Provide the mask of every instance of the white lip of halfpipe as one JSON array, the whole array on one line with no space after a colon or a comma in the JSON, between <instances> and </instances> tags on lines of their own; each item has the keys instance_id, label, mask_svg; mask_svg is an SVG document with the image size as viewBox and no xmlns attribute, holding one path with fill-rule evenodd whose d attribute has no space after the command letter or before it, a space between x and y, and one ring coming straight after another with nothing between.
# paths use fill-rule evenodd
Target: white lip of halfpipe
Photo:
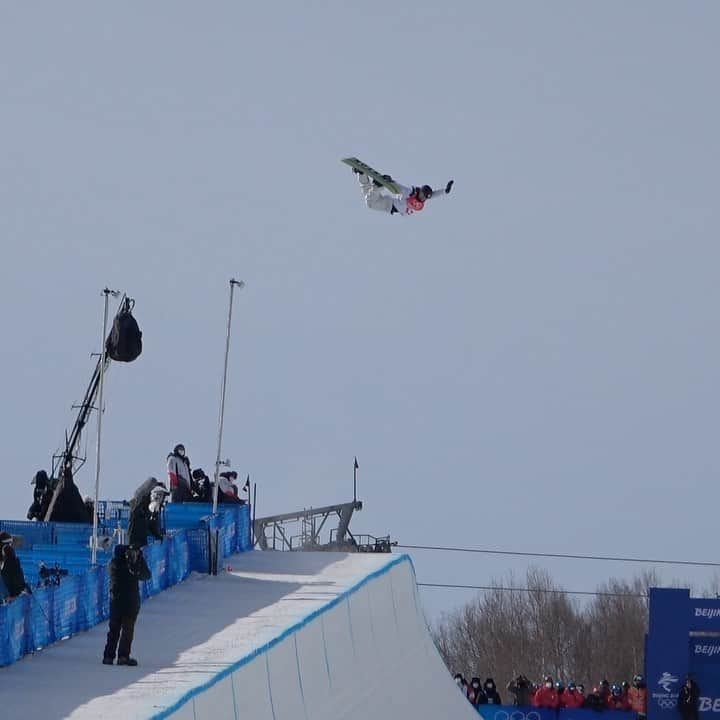
<instances>
[{"instance_id":1,"label":"white lip of halfpipe","mask_svg":"<svg viewBox=\"0 0 720 720\"><path fill-rule=\"evenodd\" d=\"M307 720L368 719L378 720L456 718L477 718L477 714L455 686L430 637L419 602L413 567L408 556L375 556L372 564L353 554L340 563L349 567L362 562L363 576L314 609L298 618L270 640L187 692L169 707L151 716L155 719L244 718L275 720L300 717Z\"/></svg>"}]
</instances>

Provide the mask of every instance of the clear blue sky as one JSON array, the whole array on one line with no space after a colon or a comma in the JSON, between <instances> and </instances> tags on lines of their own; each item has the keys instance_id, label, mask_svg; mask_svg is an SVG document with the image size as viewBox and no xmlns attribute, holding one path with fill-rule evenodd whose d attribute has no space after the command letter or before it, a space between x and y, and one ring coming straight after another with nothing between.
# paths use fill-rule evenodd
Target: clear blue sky
<instances>
[{"instance_id":1,"label":"clear blue sky","mask_svg":"<svg viewBox=\"0 0 720 720\"><path fill-rule=\"evenodd\" d=\"M30 477L49 463L89 379L99 341L103 286L120 288L137 299L136 315L145 333L145 352L133 366L112 366L105 393L103 495L125 497L149 474L162 475L166 453L182 440L195 467L213 468L229 277L246 280L236 303L224 445L237 470L258 483L261 515L350 499L353 455L360 459L360 494L366 505L354 528L406 542L714 560L716 551L720 342L717 338L720 104L717 95L719 5L713 3L334 2L281 3L6 3L0 13L0 182L1 294L4 310L1 384L5 488L0 516L21 518L31 501ZM338 160L354 154L408 184L457 182L453 194L409 219L367 211L350 170ZM527 561L415 553L419 580L484 584L510 567L522 574ZM546 566L567 588L585 589L633 567L563 562ZM422 591L431 617L466 600L467 592ZM90 461L77 480L84 494L93 484L94 422L88 433ZM663 576L704 583L711 573L669 570Z\"/></svg>"}]
</instances>

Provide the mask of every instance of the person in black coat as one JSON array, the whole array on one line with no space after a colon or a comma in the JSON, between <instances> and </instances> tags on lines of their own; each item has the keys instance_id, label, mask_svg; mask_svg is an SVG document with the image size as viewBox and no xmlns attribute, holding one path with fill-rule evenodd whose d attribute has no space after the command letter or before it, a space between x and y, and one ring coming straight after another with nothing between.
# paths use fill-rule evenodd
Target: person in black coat
<instances>
[{"instance_id":1,"label":"person in black coat","mask_svg":"<svg viewBox=\"0 0 720 720\"><path fill-rule=\"evenodd\" d=\"M601 711L607 709L607 703L603 700L600 689L598 687L594 687L591 693L588 694L581 706L583 708L597 711Z\"/></svg>"},{"instance_id":2,"label":"person in black coat","mask_svg":"<svg viewBox=\"0 0 720 720\"><path fill-rule=\"evenodd\" d=\"M515 679L510 681L507 685L507 689L514 697L514 704L523 706L532 705L532 693L533 691L532 684L526 676L520 674Z\"/></svg>"},{"instance_id":3,"label":"person in black coat","mask_svg":"<svg viewBox=\"0 0 720 720\"><path fill-rule=\"evenodd\" d=\"M153 531L157 529L151 522L152 518L150 509L151 493L157 487L165 488L156 478L150 477L138 488L130 502L128 529L128 541L130 546L137 549L147 545L147 536L152 534L160 540L162 536Z\"/></svg>"},{"instance_id":4,"label":"person in black coat","mask_svg":"<svg viewBox=\"0 0 720 720\"><path fill-rule=\"evenodd\" d=\"M192 482L193 500L200 502L209 503L213 501L210 479L204 472L202 468L196 468L192 473Z\"/></svg>"},{"instance_id":5,"label":"person in black coat","mask_svg":"<svg viewBox=\"0 0 720 720\"><path fill-rule=\"evenodd\" d=\"M475 708L487 703L487 698L483 690L480 679L479 677L472 677L468 691L468 698Z\"/></svg>"},{"instance_id":6,"label":"person in black coat","mask_svg":"<svg viewBox=\"0 0 720 720\"><path fill-rule=\"evenodd\" d=\"M493 678L489 677L485 681L483 689L487 699L487 704L502 704L501 698L497 690L496 685Z\"/></svg>"},{"instance_id":7,"label":"person in black coat","mask_svg":"<svg viewBox=\"0 0 720 720\"><path fill-rule=\"evenodd\" d=\"M31 484L34 485L33 496L33 502L28 510L27 517L28 520L38 520L43 521L52 497L53 487L51 482L45 470L39 470L31 480Z\"/></svg>"},{"instance_id":8,"label":"person in black coat","mask_svg":"<svg viewBox=\"0 0 720 720\"><path fill-rule=\"evenodd\" d=\"M130 656L135 624L140 608L139 581L150 579L151 574L141 550L135 549L125 545L116 545L113 560L109 563L110 585L110 608L109 629L102 662L107 665L112 665L117 654L117 665L137 666L137 661Z\"/></svg>"},{"instance_id":9,"label":"person in black coat","mask_svg":"<svg viewBox=\"0 0 720 720\"><path fill-rule=\"evenodd\" d=\"M695 681L688 675L684 684L679 693L677 707L683 719L684 720L698 720L699 717L698 704L700 693L699 687Z\"/></svg>"},{"instance_id":10,"label":"person in black coat","mask_svg":"<svg viewBox=\"0 0 720 720\"><path fill-rule=\"evenodd\" d=\"M21 564L15 553L13 546L13 537L7 532L3 530L0 534L0 573L10 599L17 597L27 588L24 575Z\"/></svg>"}]
</instances>

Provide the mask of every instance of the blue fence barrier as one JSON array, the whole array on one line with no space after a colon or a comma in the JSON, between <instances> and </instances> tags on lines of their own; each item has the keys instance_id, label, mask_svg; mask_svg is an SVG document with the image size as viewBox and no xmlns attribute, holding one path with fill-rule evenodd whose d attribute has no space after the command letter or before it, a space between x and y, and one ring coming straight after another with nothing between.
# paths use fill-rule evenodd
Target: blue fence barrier
<instances>
[{"instance_id":1,"label":"blue fence barrier","mask_svg":"<svg viewBox=\"0 0 720 720\"><path fill-rule=\"evenodd\" d=\"M28 583L33 587L40 580L36 564L42 560L49 568L56 563L70 572L58 584L35 588L32 594L25 593L6 604L0 604L0 666L7 665L32 652L80 631L89 629L109 616L109 578L107 566L113 551L98 552L98 566L91 567L88 543L93 526L75 524L16 521L0 521L0 528L24 539L17 551ZM210 571L211 549L216 538L219 562L227 555L252 549L249 533L250 509L249 505L222 507L217 515L212 516L211 507L194 503L183 505L169 505L166 518L168 530L163 542L152 542L143 550L152 574L151 580L141 583L141 596L143 600L185 579L191 571L206 573Z\"/></svg>"},{"instance_id":2,"label":"blue fence barrier","mask_svg":"<svg viewBox=\"0 0 720 720\"><path fill-rule=\"evenodd\" d=\"M629 711L608 709L599 711L586 709L561 708L557 710L527 706L501 705L482 705L477 709L483 720L601 720L636 720L636 713Z\"/></svg>"}]
</instances>

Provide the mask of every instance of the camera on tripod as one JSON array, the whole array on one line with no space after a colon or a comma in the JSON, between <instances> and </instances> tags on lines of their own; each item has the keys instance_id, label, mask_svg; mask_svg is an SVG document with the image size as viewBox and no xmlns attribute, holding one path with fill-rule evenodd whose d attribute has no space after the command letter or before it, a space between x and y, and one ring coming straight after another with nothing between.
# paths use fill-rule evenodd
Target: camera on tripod
<instances>
[{"instance_id":1,"label":"camera on tripod","mask_svg":"<svg viewBox=\"0 0 720 720\"><path fill-rule=\"evenodd\" d=\"M68 569L62 568L56 563L50 567L46 566L42 560L39 564L39 575L41 579L39 585L40 587L49 586L56 586L60 584L61 578L68 575L69 573Z\"/></svg>"}]
</instances>

